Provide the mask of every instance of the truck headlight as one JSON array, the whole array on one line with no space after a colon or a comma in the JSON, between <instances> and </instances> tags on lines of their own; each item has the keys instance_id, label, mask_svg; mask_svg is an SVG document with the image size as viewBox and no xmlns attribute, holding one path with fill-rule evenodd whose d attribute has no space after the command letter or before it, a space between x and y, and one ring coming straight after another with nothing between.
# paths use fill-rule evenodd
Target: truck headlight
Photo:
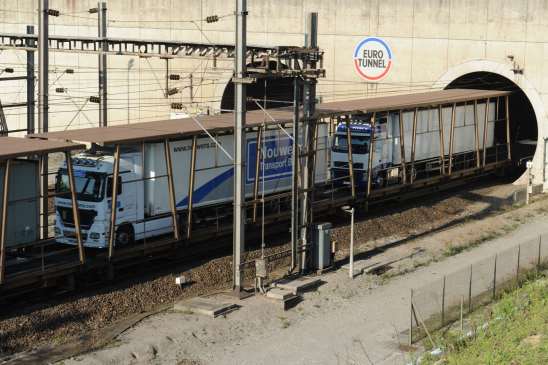
<instances>
[{"instance_id":1,"label":"truck headlight","mask_svg":"<svg viewBox=\"0 0 548 365\"><path fill-rule=\"evenodd\" d=\"M100 238L100 233L95 232L91 232L93 233L90 233L89 237L92 239L96 240Z\"/></svg>"}]
</instances>

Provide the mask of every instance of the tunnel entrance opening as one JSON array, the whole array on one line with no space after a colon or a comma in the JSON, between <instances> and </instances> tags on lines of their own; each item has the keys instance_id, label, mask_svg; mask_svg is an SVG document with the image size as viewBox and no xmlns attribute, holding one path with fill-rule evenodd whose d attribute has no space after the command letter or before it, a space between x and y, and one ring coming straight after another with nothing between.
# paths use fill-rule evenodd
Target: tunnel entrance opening
<instances>
[{"instance_id":1,"label":"tunnel entrance opening","mask_svg":"<svg viewBox=\"0 0 548 365\"><path fill-rule=\"evenodd\" d=\"M291 106L294 100L293 78L266 78L264 79L258 79L257 82L247 85L247 110L249 111L261 109L258 104L264 108L277 108ZM229 112L234 110L234 83L230 80L224 91L221 102L221 112ZM270 61L268 69L276 69L277 65L276 61ZM249 67L254 67L265 66L258 63L246 65ZM281 64L282 69L288 68L285 65Z\"/></svg>"},{"instance_id":2,"label":"tunnel entrance opening","mask_svg":"<svg viewBox=\"0 0 548 365\"><path fill-rule=\"evenodd\" d=\"M482 89L511 91L512 93L509 98L510 122L510 134L511 140L513 168L508 173L510 178L518 178L525 170L526 166L525 162L532 159L536 151L538 132L537 121L533 106L528 98L521 88L512 81L501 75L489 72L482 71L467 74L460 77L451 82L446 88ZM495 136L500 141L504 140L505 136L505 131L501 128L495 131ZM501 114L505 111L499 111Z\"/></svg>"}]
</instances>

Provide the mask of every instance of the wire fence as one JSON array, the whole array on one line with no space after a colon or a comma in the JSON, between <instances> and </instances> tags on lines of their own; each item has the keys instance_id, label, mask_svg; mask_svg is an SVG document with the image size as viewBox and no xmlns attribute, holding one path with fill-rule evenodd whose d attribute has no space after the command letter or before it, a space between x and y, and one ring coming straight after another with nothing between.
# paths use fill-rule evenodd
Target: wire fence
<instances>
[{"instance_id":1,"label":"wire fence","mask_svg":"<svg viewBox=\"0 0 548 365\"><path fill-rule=\"evenodd\" d=\"M548 261L548 232L533 239L526 240L515 246L500 252L493 256L477 261L462 269L446 275L439 279L417 288L411 290L410 310L409 345L427 336L430 336L431 332L439 329L460 319L465 315L486 304L499 298L505 291L518 286L527 278L527 274L535 270L540 270Z\"/></svg>"}]
</instances>

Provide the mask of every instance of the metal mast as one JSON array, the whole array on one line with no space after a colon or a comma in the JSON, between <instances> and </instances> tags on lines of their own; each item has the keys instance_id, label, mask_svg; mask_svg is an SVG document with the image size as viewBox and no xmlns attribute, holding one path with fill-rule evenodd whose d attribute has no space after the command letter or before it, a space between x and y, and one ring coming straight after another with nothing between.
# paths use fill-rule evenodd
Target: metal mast
<instances>
[{"instance_id":1,"label":"metal mast","mask_svg":"<svg viewBox=\"0 0 548 365\"><path fill-rule=\"evenodd\" d=\"M236 37L235 42L236 48L234 80L235 90L235 119L234 142L234 191L233 234L233 290L238 296L241 292L242 286L242 276L241 257L244 250L245 240L245 193L244 174L245 164L243 152L244 150L244 138L246 110L246 93L245 80L247 76L246 63L246 25L247 7L246 0L236 0Z\"/></svg>"},{"instance_id":2,"label":"metal mast","mask_svg":"<svg viewBox=\"0 0 548 365\"><path fill-rule=\"evenodd\" d=\"M306 270L307 257L306 253L309 248L310 228L312 221L312 193L314 173L313 163L314 159L315 147L314 134L315 136L315 125L316 79L305 76L303 86L303 120L304 124L302 140L302 169L301 173L302 195L300 214L301 218L301 240L302 246L301 265L301 270ZM311 49L318 47L317 40L318 13L309 13L307 19L307 32L305 40L306 42L305 46ZM316 62L313 58L308 60L306 65L304 65L304 69L316 69Z\"/></svg>"},{"instance_id":3,"label":"metal mast","mask_svg":"<svg viewBox=\"0 0 548 365\"><path fill-rule=\"evenodd\" d=\"M48 132L48 69L49 65L48 48L48 35L49 31L48 22L49 0L40 0L39 13L39 34L38 39L39 71L39 110L38 133Z\"/></svg>"},{"instance_id":4,"label":"metal mast","mask_svg":"<svg viewBox=\"0 0 548 365\"><path fill-rule=\"evenodd\" d=\"M98 2L98 37L101 39L100 48L103 53L99 54L99 73L98 77L99 83L99 100L100 104L99 116L100 126L106 127L108 123L107 118L107 56L104 52L108 51L108 46L106 41L103 40L107 37L107 8L105 2Z\"/></svg>"},{"instance_id":5,"label":"metal mast","mask_svg":"<svg viewBox=\"0 0 548 365\"><path fill-rule=\"evenodd\" d=\"M30 49L26 51L27 57L27 133L31 134L35 132L35 94L34 83L35 79L34 72L35 57L34 50ZM30 35L34 34L34 25L27 25L26 33ZM34 46L35 41L30 39L26 40L26 44L29 48Z\"/></svg>"},{"instance_id":6,"label":"metal mast","mask_svg":"<svg viewBox=\"0 0 548 365\"><path fill-rule=\"evenodd\" d=\"M49 29L48 25L49 17L49 0L40 0L39 11L38 58L39 56L39 79L38 132L43 133L48 132L48 113L49 109L48 92L48 83L49 57L48 41ZM49 235L48 223L48 158L47 155L41 157L40 161L41 185L41 239L47 239Z\"/></svg>"}]
</instances>

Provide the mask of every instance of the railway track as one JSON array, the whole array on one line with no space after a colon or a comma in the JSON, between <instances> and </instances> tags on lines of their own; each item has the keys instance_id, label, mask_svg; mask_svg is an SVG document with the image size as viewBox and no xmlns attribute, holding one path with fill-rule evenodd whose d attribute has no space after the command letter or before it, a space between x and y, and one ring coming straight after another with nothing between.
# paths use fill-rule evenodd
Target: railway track
<instances>
[{"instance_id":1,"label":"railway track","mask_svg":"<svg viewBox=\"0 0 548 365\"><path fill-rule=\"evenodd\" d=\"M46 280L35 281L31 279L41 279L36 275L32 276L26 285L24 274L12 277L12 283L19 284L10 289L9 285L4 286L1 301L7 302L31 292L35 296L38 291L44 293L42 298L46 298L52 294L62 294L75 290L92 288L116 281L123 281L142 273L145 266L148 273L153 273L157 270L165 269L166 265L173 268L187 265L231 253L231 224L224 224L213 231L208 227L195 229L193 242L178 242L167 236L162 237L152 243L138 242L132 247L121 248L109 263L106 251L87 249L88 262L84 267L73 262L55 267L53 273L45 273ZM375 207L388 201L399 201L412 200L431 192L452 189L473 183L485 175L474 175L465 179L455 180L442 186L437 185L406 193L395 197L381 197L368 203L367 207L362 205L363 208ZM280 223L288 222L290 218L290 211L282 211L265 218L267 239L285 233L289 236L288 226ZM339 207L349 203L349 198L327 200L320 197L315 204L315 213L318 219L338 218L335 213ZM248 244L250 248L259 247L254 243L261 239L261 229L260 224L249 224L248 229ZM273 255L271 260L278 260L290 255L290 251L286 249ZM253 259L244 263L244 270L253 266ZM54 245L58 250L63 245ZM324 192L323 197L329 193Z\"/></svg>"}]
</instances>

